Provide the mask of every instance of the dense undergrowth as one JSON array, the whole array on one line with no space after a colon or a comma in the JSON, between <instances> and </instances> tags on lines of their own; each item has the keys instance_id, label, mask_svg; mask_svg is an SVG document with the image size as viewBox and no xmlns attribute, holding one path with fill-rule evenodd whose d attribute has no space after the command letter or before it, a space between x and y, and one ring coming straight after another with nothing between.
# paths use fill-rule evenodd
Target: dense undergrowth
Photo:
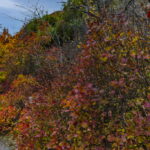
<instances>
[{"instance_id":1,"label":"dense undergrowth","mask_svg":"<svg viewBox=\"0 0 150 150\"><path fill-rule=\"evenodd\" d=\"M114 149L126 150L130 149L145 150L150 149L150 81L149 24L145 26L147 32L143 34L143 30L134 29L131 23L124 19L125 16L117 17L105 9L102 9L100 14L93 9L95 5L92 4L92 10L86 13L81 9L69 9L71 1L68 1L68 4L64 7L64 11L45 16L41 19L34 19L30 22L17 34L12 37L5 29L0 38L0 135L4 136L8 134L13 134L17 144L18 150L45 150L50 149L63 150L101 150ZM76 45L79 51L75 53L72 48L70 51L76 56L70 60L68 60L63 46L66 42L71 43L77 39L78 44L82 38L82 43ZM73 7L82 3L82 0L80 3L73 3Z\"/></svg>"}]
</instances>

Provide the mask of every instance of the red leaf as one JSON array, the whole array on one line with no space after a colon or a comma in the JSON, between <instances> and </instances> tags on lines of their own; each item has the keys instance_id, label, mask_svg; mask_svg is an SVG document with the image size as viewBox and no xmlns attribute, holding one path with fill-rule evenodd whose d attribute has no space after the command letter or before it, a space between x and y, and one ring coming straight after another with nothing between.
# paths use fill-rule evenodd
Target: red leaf
<instances>
[{"instance_id":1,"label":"red leaf","mask_svg":"<svg viewBox=\"0 0 150 150\"><path fill-rule=\"evenodd\" d=\"M147 17L150 18L150 9L147 13Z\"/></svg>"}]
</instances>

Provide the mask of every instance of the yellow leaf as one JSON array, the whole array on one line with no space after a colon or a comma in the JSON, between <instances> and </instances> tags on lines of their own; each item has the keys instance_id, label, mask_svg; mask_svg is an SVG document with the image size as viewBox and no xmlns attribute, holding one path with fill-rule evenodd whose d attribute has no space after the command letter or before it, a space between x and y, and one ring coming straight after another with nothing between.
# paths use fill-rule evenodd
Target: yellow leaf
<instances>
[{"instance_id":1,"label":"yellow leaf","mask_svg":"<svg viewBox=\"0 0 150 150\"><path fill-rule=\"evenodd\" d=\"M108 51L111 50L112 47L106 47L107 52Z\"/></svg>"},{"instance_id":2,"label":"yellow leaf","mask_svg":"<svg viewBox=\"0 0 150 150\"><path fill-rule=\"evenodd\" d=\"M100 59L104 62L105 62L109 59L107 57L103 57Z\"/></svg>"},{"instance_id":3,"label":"yellow leaf","mask_svg":"<svg viewBox=\"0 0 150 150\"><path fill-rule=\"evenodd\" d=\"M88 126L89 125L85 122L84 122L80 125L84 128L87 128Z\"/></svg>"},{"instance_id":4,"label":"yellow leaf","mask_svg":"<svg viewBox=\"0 0 150 150\"><path fill-rule=\"evenodd\" d=\"M139 36L138 38L137 36L133 38L132 42L134 43L138 41L139 40Z\"/></svg>"}]
</instances>

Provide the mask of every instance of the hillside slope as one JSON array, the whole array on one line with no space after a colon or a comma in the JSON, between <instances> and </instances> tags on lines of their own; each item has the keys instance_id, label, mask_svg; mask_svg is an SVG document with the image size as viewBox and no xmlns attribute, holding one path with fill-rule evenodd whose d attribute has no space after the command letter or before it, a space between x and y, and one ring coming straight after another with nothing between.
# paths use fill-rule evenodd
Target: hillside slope
<instances>
[{"instance_id":1,"label":"hillside slope","mask_svg":"<svg viewBox=\"0 0 150 150\"><path fill-rule=\"evenodd\" d=\"M41 18L35 18L25 25L22 30L12 37L6 29L0 37L0 135L5 136L10 134L13 135L18 150L46 150L50 149L63 150L80 150L133 149L146 150L150 149L150 74L149 31L148 18L141 18L143 25L135 24L131 18L126 16L126 12L121 17L112 13L112 9L107 8L105 9L100 8L96 9L98 4L94 1L88 5L81 0L69 0L65 6L63 11L57 12L50 15L46 15ZM92 9L87 12L84 8Z\"/></svg>"}]
</instances>

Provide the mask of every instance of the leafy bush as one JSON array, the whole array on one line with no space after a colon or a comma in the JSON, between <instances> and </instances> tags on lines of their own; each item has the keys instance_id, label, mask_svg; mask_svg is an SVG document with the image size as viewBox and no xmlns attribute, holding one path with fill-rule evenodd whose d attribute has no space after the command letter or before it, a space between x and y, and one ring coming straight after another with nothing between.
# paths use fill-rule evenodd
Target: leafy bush
<instances>
[{"instance_id":1,"label":"leafy bush","mask_svg":"<svg viewBox=\"0 0 150 150\"><path fill-rule=\"evenodd\" d=\"M13 37L8 37L8 42L4 42L5 35L0 41L0 82L2 90L0 94L0 134L5 135L9 133L13 134L19 150L26 149L32 150L37 149L42 150L46 149L67 150L93 150L98 149L102 150L109 149L150 149L149 143L150 139L150 67L149 40L148 33L143 34L143 32L131 27L131 22L127 22L124 17L118 19L118 17L105 10L101 11L101 15L97 17L91 17L87 16L88 20L85 28L88 27L85 41L77 46L82 50L77 55L75 60L65 61L64 52L61 47L62 43L73 39L77 29L81 35L81 29L83 18L78 16L74 18L73 12L78 10L72 10L70 14L66 14L55 17L45 16L45 20L52 22L51 26L44 21L37 28L33 27L37 32L33 33L21 38L23 33L22 31ZM69 6L65 8L68 12L72 3L79 5L81 1L75 0L68 2ZM99 15L93 10L92 15Z\"/></svg>"},{"instance_id":2,"label":"leafy bush","mask_svg":"<svg viewBox=\"0 0 150 150\"><path fill-rule=\"evenodd\" d=\"M0 72L0 83L4 82L6 80L7 76L7 72Z\"/></svg>"}]
</instances>

